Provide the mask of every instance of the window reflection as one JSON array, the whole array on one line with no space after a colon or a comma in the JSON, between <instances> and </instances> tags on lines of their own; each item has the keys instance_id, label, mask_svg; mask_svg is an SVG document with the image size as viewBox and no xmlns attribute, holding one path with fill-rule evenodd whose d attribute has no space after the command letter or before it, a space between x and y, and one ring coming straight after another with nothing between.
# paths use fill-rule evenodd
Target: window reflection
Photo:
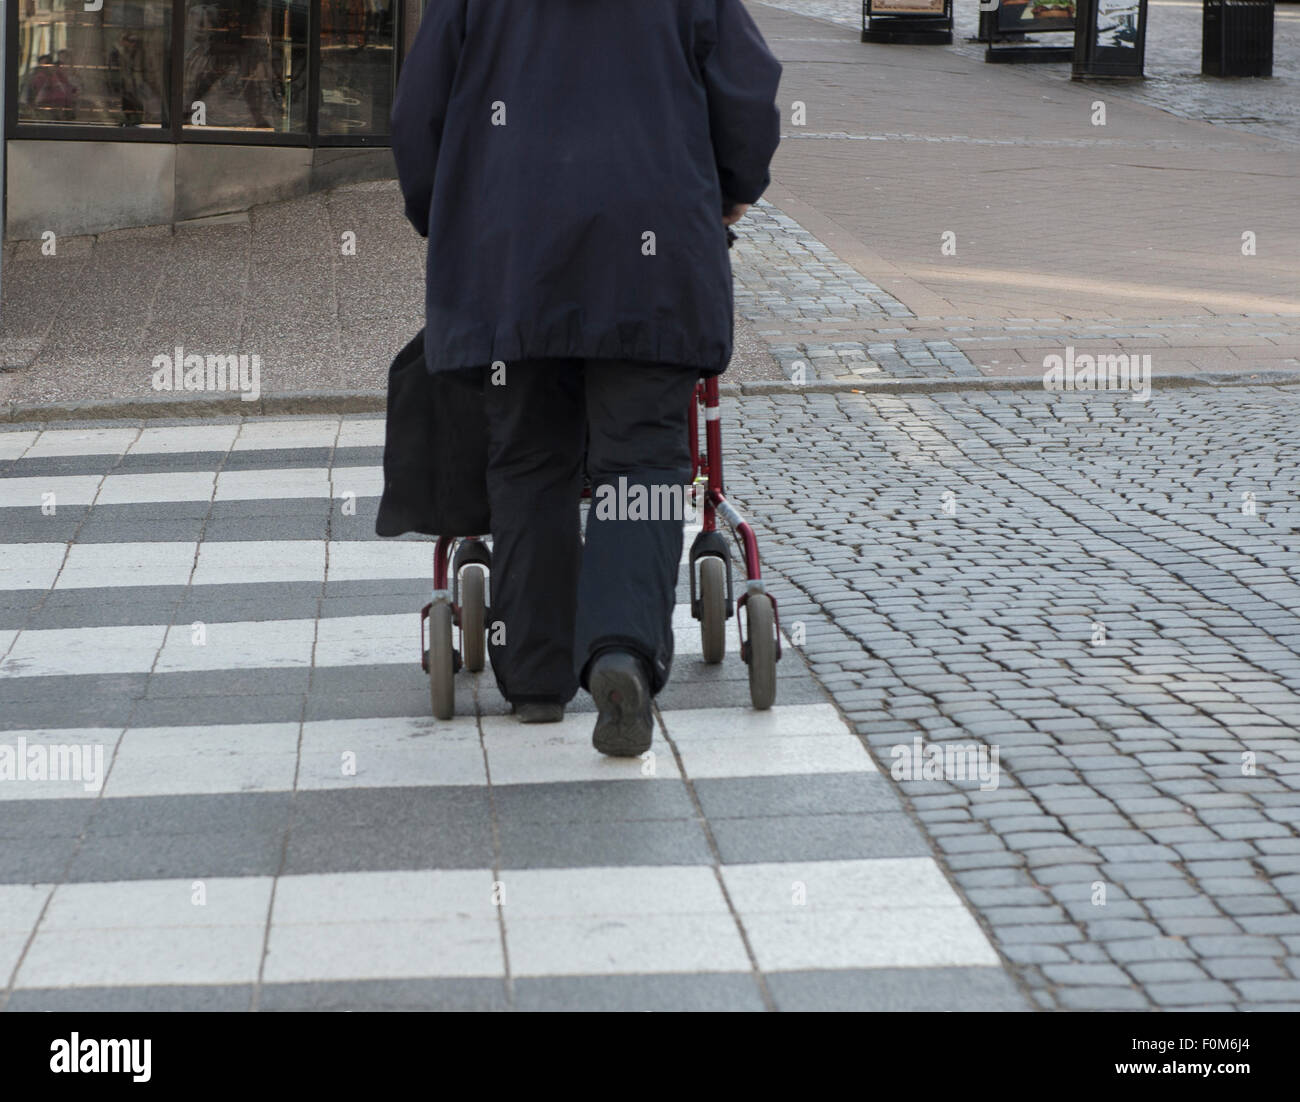
<instances>
[{"instance_id":1,"label":"window reflection","mask_svg":"<svg viewBox=\"0 0 1300 1102\"><path fill-rule=\"evenodd\" d=\"M209 0L205 2L190 1L186 7L183 122L188 129L209 128L278 132L300 132L306 129L306 88L308 9L306 0Z\"/></svg>"},{"instance_id":2,"label":"window reflection","mask_svg":"<svg viewBox=\"0 0 1300 1102\"><path fill-rule=\"evenodd\" d=\"M321 0L321 96L318 125L320 134L387 135L392 101L396 7L394 0Z\"/></svg>"},{"instance_id":3,"label":"window reflection","mask_svg":"<svg viewBox=\"0 0 1300 1102\"><path fill-rule=\"evenodd\" d=\"M64 124L121 127L158 127L167 124L165 73L170 36L170 0L104 1L101 11L85 12L84 0L25 0L19 12L17 81L18 118L21 123Z\"/></svg>"}]
</instances>

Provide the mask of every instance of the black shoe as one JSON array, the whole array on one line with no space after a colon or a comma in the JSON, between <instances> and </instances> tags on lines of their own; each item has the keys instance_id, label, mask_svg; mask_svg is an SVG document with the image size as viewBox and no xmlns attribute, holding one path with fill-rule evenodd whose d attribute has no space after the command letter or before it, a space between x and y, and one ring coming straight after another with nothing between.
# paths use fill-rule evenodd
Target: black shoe
<instances>
[{"instance_id":1,"label":"black shoe","mask_svg":"<svg viewBox=\"0 0 1300 1102\"><path fill-rule=\"evenodd\" d=\"M564 704L559 702L539 701L531 701L511 704L514 713L521 723L551 723L563 720L565 709Z\"/></svg>"},{"instance_id":2,"label":"black shoe","mask_svg":"<svg viewBox=\"0 0 1300 1102\"><path fill-rule=\"evenodd\" d=\"M644 666L637 656L626 651L612 650L598 656L588 676L589 691L600 711L593 733L593 745L601 753L612 756L635 757L650 749L653 737L653 722L650 687Z\"/></svg>"}]
</instances>

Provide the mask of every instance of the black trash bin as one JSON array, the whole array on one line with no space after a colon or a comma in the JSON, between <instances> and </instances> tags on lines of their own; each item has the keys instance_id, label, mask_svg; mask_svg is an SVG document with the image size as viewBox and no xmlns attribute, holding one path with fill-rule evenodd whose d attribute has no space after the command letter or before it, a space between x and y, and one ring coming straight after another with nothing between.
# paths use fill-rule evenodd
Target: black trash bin
<instances>
[{"instance_id":1,"label":"black trash bin","mask_svg":"<svg viewBox=\"0 0 1300 1102\"><path fill-rule=\"evenodd\" d=\"M1274 0L1204 0L1203 17L1203 50L1202 75L1221 76L1271 77L1273 64Z\"/></svg>"}]
</instances>

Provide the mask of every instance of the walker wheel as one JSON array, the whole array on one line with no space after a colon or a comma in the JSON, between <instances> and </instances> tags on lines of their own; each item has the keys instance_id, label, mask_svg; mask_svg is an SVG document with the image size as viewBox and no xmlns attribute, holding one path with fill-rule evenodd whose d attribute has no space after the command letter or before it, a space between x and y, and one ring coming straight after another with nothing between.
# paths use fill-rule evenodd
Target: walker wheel
<instances>
[{"instance_id":1,"label":"walker wheel","mask_svg":"<svg viewBox=\"0 0 1300 1102\"><path fill-rule=\"evenodd\" d=\"M460 606L462 655L464 668L475 673L483 671L485 664L486 600L486 572L481 565L474 564L465 568L460 579Z\"/></svg>"},{"instance_id":2,"label":"walker wheel","mask_svg":"<svg viewBox=\"0 0 1300 1102\"><path fill-rule=\"evenodd\" d=\"M721 558L712 554L699 558L699 614L703 656L704 663L715 664L722 662L725 652L726 600L727 596L726 575L727 563Z\"/></svg>"},{"instance_id":3,"label":"walker wheel","mask_svg":"<svg viewBox=\"0 0 1300 1102\"><path fill-rule=\"evenodd\" d=\"M455 653L452 647L452 611L450 605L443 600L430 607L428 620L429 636L428 667L433 715L438 719L451 719L454 713L454 691Z\"/></svg>"},{"instance_id":4,"label":"walker wheel","mask_svg":"<svg viewBox=\"0 0 1300 1102\"><path fill-rule=\"evenodd\" d=\"M770 597L763 593L751 593L744 605L747 616L747 635L746 646L751 702L755 710L768 710L774 702L776 690L776 642L774 609Z\"/></svg>"}]
</instances>

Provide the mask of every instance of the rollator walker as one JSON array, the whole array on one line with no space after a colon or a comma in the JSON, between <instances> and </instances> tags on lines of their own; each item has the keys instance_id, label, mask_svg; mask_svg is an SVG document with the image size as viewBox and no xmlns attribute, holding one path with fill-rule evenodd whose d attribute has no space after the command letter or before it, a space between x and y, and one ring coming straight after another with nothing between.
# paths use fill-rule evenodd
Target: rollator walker
<instances>
[{"instance_id":1,"label":"rollator walker","mask_svg":"<svg viewBox=\"0 0 1300 1102\"><path fill-rule=\"evenodd\" d=\"M742 515L726 500L723 484L721 428L718 381L716 375L697 383L688 413L692 458L692 499L698 508L702 500L702 528L694 540L689 554L691 614L700 624L703 662L721 664L726 651L726 621L736 615L741 657L747 665L751 704L758 711L772 707L776 690L776 663L782 655L776 599L766 590L762 580L756 536ZM454 678L461 668L481 673L487 658L489 548L481 536L463 538L438 536L434 551L434 587L430 602L421 609L421 663L429 677L433 715L440 720L454 715ZM745 568L745 592L734 597L730 544L716 524L720 515L736 544ZM699 410L704 410L704 450L700 448ZM454 628L459 630L460 647L453 646Z\"/></svg>"}]
</instances>

